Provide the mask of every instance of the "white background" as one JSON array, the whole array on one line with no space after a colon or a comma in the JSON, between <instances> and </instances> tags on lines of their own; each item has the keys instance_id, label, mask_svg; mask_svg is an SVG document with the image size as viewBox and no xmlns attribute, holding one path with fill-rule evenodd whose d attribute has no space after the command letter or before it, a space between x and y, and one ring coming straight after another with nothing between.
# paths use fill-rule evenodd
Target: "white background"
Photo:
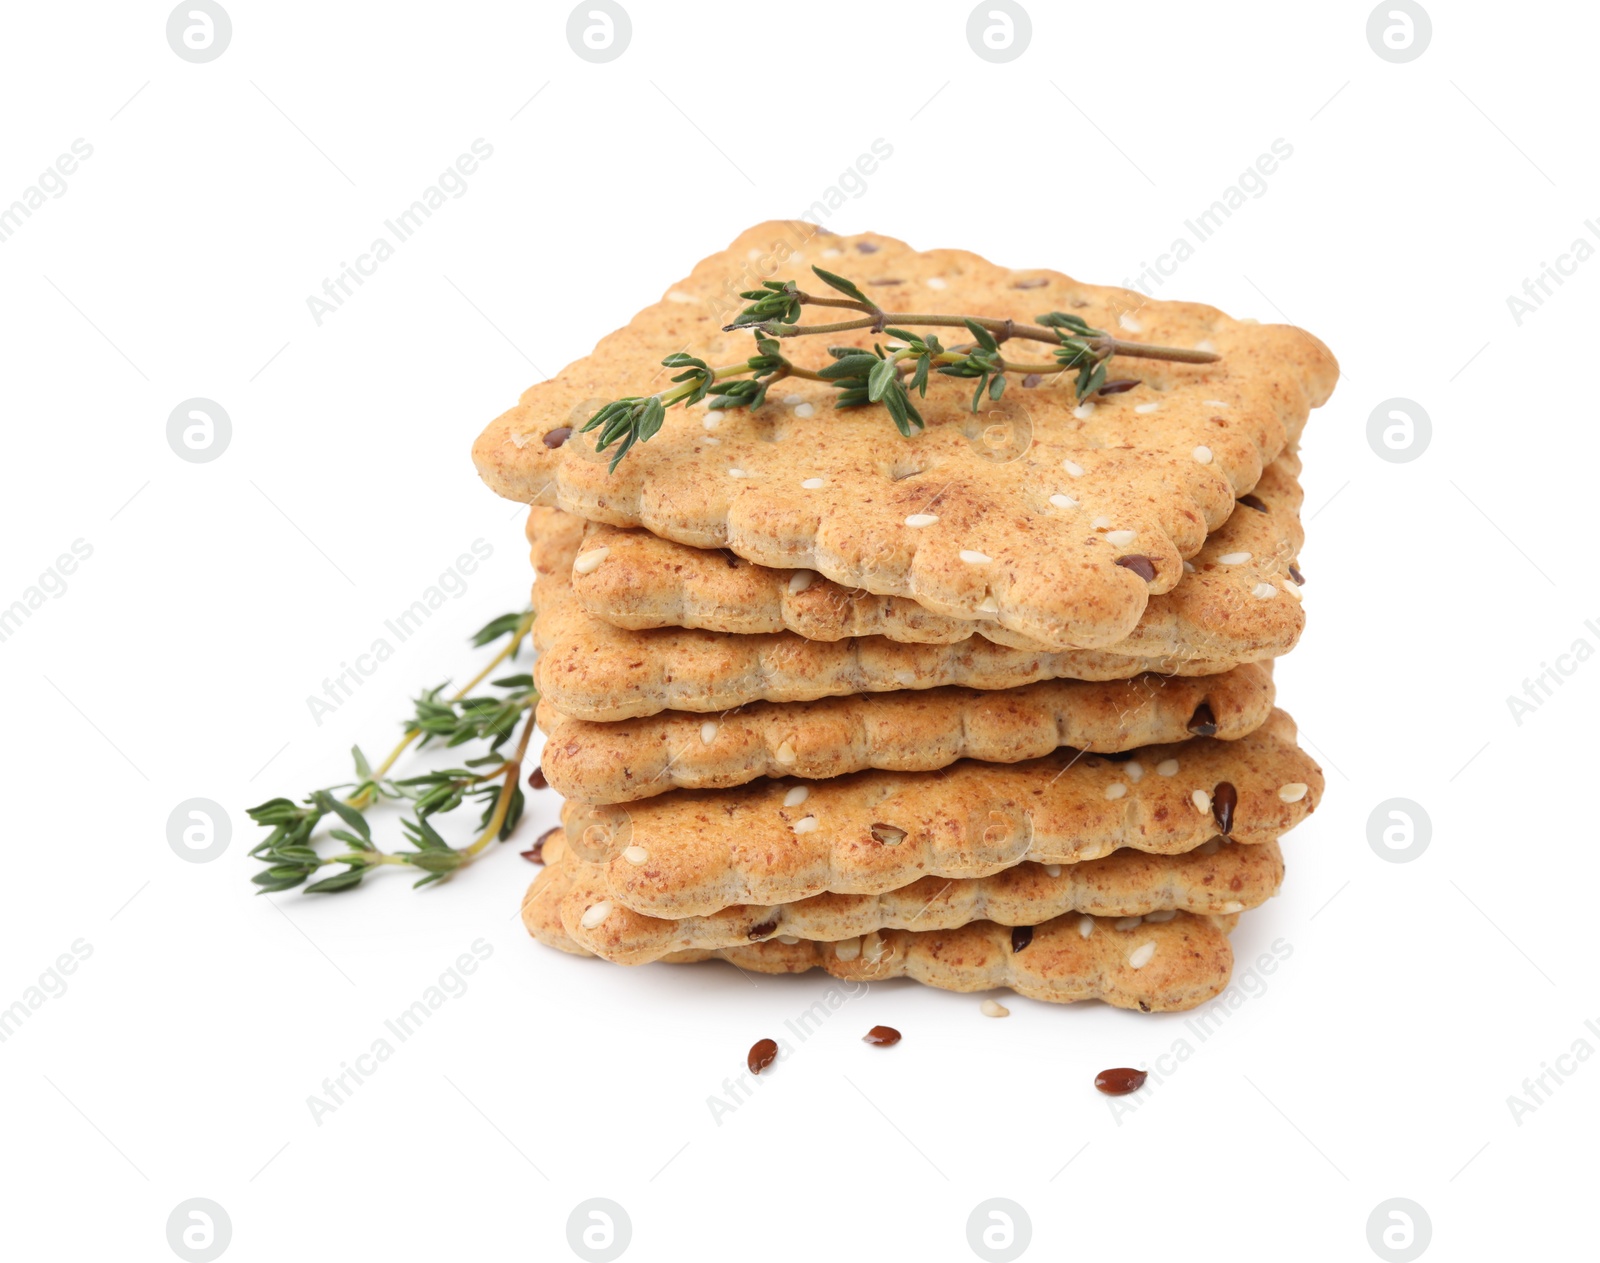
<instances>
[{"instance_id":1,"label":"white background","mask_svg":"<svg viewBox=\"0 0 1600 1263\"><path fill-rule=\"evenodd\" d=\"M232 44L208 65L173 54L163 4L7 5L0 37L0 207L82 137L94 153L0 248L3 607L82 538L94 553L0 648L8 798L0 875L0 1008L82 939L93 954L0 1048L5 1254L16 1259L168 1259L167 1215L192 1196L219 1202L233 1223L227 1258L566 1259L568 1213L596 1195L626 1207L635 1259L968 1258L967 1215L991 1196L1026 1208L1035 1258L1169 1251L1183 1257L1364 1259L1373 1207L1402 1196L1426 1208L1436 1259L1536 1254L1588 1232L1600 1059L1587 1061L1518 1125L1506 1100L1600 1023L1593 941L1593 661L1518 723L1505 700L1581 638L1600 648L1591 534L1597 415L1591 380L1600 262L1589 261L1519 326L1505 301L1600 216L1592 137L1594 12L1571 5L1432 4L1432 44L1407 65L1373 53L1366 4L1031 5L1032 46L1009 65L986 63L966 43L967 4L630 4L632 45L609 65L584 62L567 45L565 4L346 5L230 0ZM1329 781L1322 809L1288 841L1284 892L1236 932L1240 966L1282 938L1293 954L1216 1035L1200 1044L1183 1019L1007 999L1009 1020L980 1017L979 1000L890 983L850 1001L718 1125L706 1104L746 1052L836 985L824 976L751 980L726 967L616 969L537 948L515 918L531 868L506 845L448 885L416 894L393 872L338 898L251 895L247 805L342 779L351 742L384 750L417 688L472 669L466 635L527 596L520 515L477 482L467 452L481 426L755 221L797 216L880 136L894 154L827 222L1115 284L1134 275L1280 137L1294 155L1157 293L1310 328L1336 350L1346 375L1305 436L1309 630L1278 684ZM479 137L494 148L468 185L320 328L305 301ZM494 554L445 608L320 726L305 702L479 538ZM493 951L459 995L320 1126L305 1102L480 938ZM168 813L196 795L225 804L233 841L215 863L188 864L167 846ZM166 444L168 412L198 395L228 410L234 437L221 459L186 464ZM1366 440L1369 412L1400 396L1432 417L1432 445L1412 463L1382 461ZM1368 814L1394 796L1425 808L1433 842L1414 862L1386 863L1368 844ZM1195 1051L1120 1120L1090 1083L1104 1066L1148 1064L1186 1038ZM557 800L535 795L524 838L554 822ZM906 1033L888 1052L858 1042L877 1022Z\"/></svg>"}]
</instances>

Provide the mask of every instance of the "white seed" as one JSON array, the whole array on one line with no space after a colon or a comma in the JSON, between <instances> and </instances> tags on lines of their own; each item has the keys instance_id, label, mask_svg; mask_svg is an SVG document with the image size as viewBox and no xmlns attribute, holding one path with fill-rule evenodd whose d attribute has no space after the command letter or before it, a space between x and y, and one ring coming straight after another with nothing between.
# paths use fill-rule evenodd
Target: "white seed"
<instances>
[{"instance_id":1,"label":"white seed","mask_svg":"<svg viewBox=\"0 0 1600 1263\"><path fill-rule=\"evenodd\" d=\"M1130 313L1122 313L1118 319L1120 327L1129 332L1137 333L1142 332L1142 326Z\"/></svg>"},{"instance_id":2,"label":"white seed","mask_svg":"<svg viewBox=\"0 0 1600 1263\"><path fill-rule=\"evenodd\" d=\"M835 944L835 958L841 961L853 961L861 955L861 942L858 937L841 941Z\"/></svg>"},{"instance_id":3,"label":"white seed","mask_svg":"<svg viewBox=\"0 0 1600 1263\"><path fill-rule=\"evenodd\" d=\"M1095 926L1094 917L1087 915L1081 915L1078 924L1078 931L1081 938L1088 939L1092 934Z\"/></svg>"},{"instance_id":4,"label":"white seed","mask_svg":"<svg viewBox=\"0 0 1600 1263\"><path fill-rule=\"evenodd\" d=\"M790 393L783 397L782 402L784 405L791 406L805 402L804 396L796 393Z\"/></svg>"},{"instance_id":5,"label":"white seed","mask_svg":"<svg viewBox=\"0 0 1600 1263\"><path fill-rule=\"evenodd\" d=\"M1275 596L1277 592L1276 586L1268 582L1261 582L1252 587L1252 595L1258 599L1269 599Z\"/></svg>"},{"instance_id":6,"label":"white seed","mask_svg":"<svg viewBox=\"0 0 1600 1263\"><path fill-rule=\"evenodd\" d=\"M1294 803L1300 801L1306 796L1309 787L1306 783L1292 782L1279 787L1278 796L1283 803Z\"/></svg>"},{"instance_id":7,"label":"white seed","mask_svg":"<svg viewBox=\"0 0 1600 1263\"><path fill-rule=\"evenodd\" d=\"M1114 546L1121 547L1132 544L1138 535L1134 530L1120 529L1111 531L1106 534L1106 540Z\"/></svg>"},{"instance_id":8,"label":"white seed","mask_svg":"<svg viewBox=\"0 0 1600 1263\"><path fill-rule=\"evenodd\" d=\"M800 570L793 573L788 582L788 591L792 594L797 594L803 592L809 588L816 577L815 572L808 570Z\"/></svg>"},{"instance_id":9,"label":"white seed","mask_svg":"<svg viewBox=\"0 0 1600 1263\"><path fill-rule=\"evenodd\" d=\"M795 265L799 265L803 263L804 259L803 253L799 251L794 251L789 257L789 262Z\"/></svg>"},{"instance_id":10,"label":"white seed","mask_svg":"<svg viewBox=\"0 0 1600 1263\"><path fill-rule=\"evenodd\" d=\"M894 675L897 683L906 688L913 686L917 680L917 675L913 670L905 668L895 670Z\"/></svg>"},{"instance_id":11,"label":"white seed","mask_svg":"<svg viewBox=\"0 0 1600 1263\"><path fill-rule=\"evenodd\" d=\"M579 554L574 560L573 569L577 574L588 574L594 572L609 555L609 547L602 546Z\"/></svg>"},{"instance_id":12,"label":"white seed","mask_svg":"<svg viewBox=\"0 0 1600 1263\"><path fill-rule=\"evenodd\" d=\"M1160 407L1159 402L1152 402L1136 405L1134 410L1136 413L1147 414L1157 411Z\"/></svg>"},{"instance_id":13,"label":"white seed","mask_svg":"<svg viewBox=\"0 0 1600 1263\"><path fill-rule=\"evenodd\" d=\"M816 817L808 815L802 818L794 824L793 830L798 836L815 831L820 827Z\"/></svg>"},{"instance_id":14,"label":"white seed","mask_svg":"<svg viewBox=\"0 0 1600 1263\"><path fill-rule=\"evenodd\" d=\"M1205 445L1199 445L1194 448L1191 454L1194 460L1201 465L1207 465L1211 463L1214 455L1211 449Z\"/></svg>"},{"instance_id":15,"label":"white seed","mask_svg":"<svg viewBox=\"0 0 1600 1263\"><path fill-rule=\"evenodd\" d=\"M648 861L649 853L643 846L631 845L622 852L622 858L631 864L641 865Z\"/></svg>"},{"instance_id":16,"label":"white seed","mask_svg":"<svg viewBox=\"0 0 1600 1263\"><path fill-rule=\"evenodd\" d=\"M1052 878L1059 878L1063 867L1059 864L1048 864L1043 867L1046 875Z\"/></svg>"},{"instance_id":17,"label":"white seed","mask_svg":"<svg viewBox=\"0 0 1600 1263\"><path fill-rule=\"evenodd\" d=\"M1177 914L1175 910L1162 910L1146 914L1143 919L1147 923L1163 923L1173 920Z\"/></svg>"},{"instance_id":18,"label":"white seed","mask_svg":"<svg viewBox=\"0 0 1600 1263\"><path fill-rule=\"evenodd\" d=\"M803 804L809 796L809 787L802 785L792 787L788 790L783 801L785 807L792 807Z\"/></svg>"},{"instance_id":19,"label":"white seed","mask_svg":"<svg viewBox=\"0 0 1600 1263\"><path fill-rule=\"evenodd\" d=\"M776 762L784 766L792 766L797 760L797 754L792 741L786 739L779 746L774 755Z\"/></svg>"},{"instance_id":20,"label":"white seed","mask_svg":"<svg viewBox=\"0 0 1600 1263\"><path fill-rule=\"evenodd\" d=\"M1150 962L1155 952L1157 945L1153 942L1148 942L1135 949L1128 958L1128 965L1134 969L1140 969Z\"/></svg>"},{"instance_id":21,"label":"white seed","mask_svg":"<svg viewBox=\"0 0 1600 1263\"><path fill-rule=\"evenodd\" d=\"M1177 759L1169 758L1157 763L1156 770L1159 775L1165 777L1175 776L1179 770L1179 763Z\"/></svg>"},{"instance_id":22,"label":"white seed","mask_svg":"<svg viewBox=\"0 0 1600 1263\"><path fill-rule=\"evenodd\" d=\"M1121 917L1114 922L1114 928L1120 931L1127 931L1138 927L1142 921L1142 917L1137 915Z\"/></svg>"},{"instance_id":23,"label":"white seed","mask_svg":"<svg viewBox=\"0 0 1600 1263\"><path fill-rule=\"evenodd\" d=\"M602 901L587 908L582 915L580 923L583 929L593 929L599 926L609 915L612 910L612 904L608 901Z\"/></svg>"},{"instance_id":24,"label":"white seed","mask_svg":"<svg viewBox=\"0 0 1600 1263\"><path fill-rule=\"evenodd\" d=\"M836 248L829 247L821 252L821 257L826 258L836 258L841 256L843 252Z\"/></svg>"},{"instance_id":25,"label":"white seed","mask_svg":"<svg viewBox=\"0 0 1600 1263\"><path fill-rule=\"evenodd\" d=\"M815 411L815 406L808 402L803 402L794 407L794 412L796 417L805 418L812 416Z\"/></svg>"},{"instance_id":26,"label":"white seed","mask_svg":"<svg viewBox=\"0 0 1600 1263\"><path fill-rule=\"evenodd\" d=\"M798 937L786 934L777 936L777 941L786 945L794 945L801 941Z\"/></svg>"},{"instance_id":27,"label":"white seed","mask_svg":"<svg viewBox=\"0 0 1600 1263\"><path fill-rule=\"evenodd\" d=\"M968 564L986 564L992 561L991 557L981 551L966 549L962 549L959 554L961 561Z\"/></svg>"},{"instance_id":28,"label":"white seed","mask_svg":"<svg viewBox=\"0 0 1600 1263\"><path fill-rule=\"evenodd\" d=\"M881 960L888 950L888 945L875 930L862 938L862 949L863 959L869 963L876 963Z\"/></svg>"},{"instance_id":29,"label":"white seed","mask_svg":"<svg viewBox=\"0 0 1600 1263\"><path fill-rule=\"evenodd\" d=\"M1211 809L1211 795L1205 789L1195 789L1191 796L1192 803L1197 811L1202 814L1208 814Z\"/></svg>"},{"instance_id":30,"label":"white seed","mask_svg":"<svg viewBox=\"0 0 1600 1263\"><path fill-rule=\"evenodd\" d=\"M666 296L668 301L679 304L692 304L697 301L694 295L685 292L677 289L673 289L668 292Z\"/></svg>"},{"instance_id":31,"label":"white seed","mask_svg":"<svg viewBox=\"0 0 1600 1263\"><path fill-rule=\"evenodd\" d=\"M1195 349L1201 351L1214 353L1216 349L1214 343L1207 338L1195 344Z\"/></svg>"},{"instance_id":32,"label":"white seed","mask_svg":"<svg viewBox=\"0 0 1600 1263\"><path fill-rule=\"evenodd\" d=\"M1062 460L1062 467L1068 475L1076 478L1083 476L1084 472L1083 468L1075 462L1069 459Z\"/></svg>"},{"instance_id":33,"label":"white seed","mask_svg":"<svg viewBox=\"0 0 1600 1263\"><path fill-rule=\"evenodd\" d=\"M1231 407L1228 402L1211 399L1202 401L1207 406L1223 409Z\"/></svg>"},{"instance_id":34,"label":"white seed","mask_svg":"<svg viewBox=\"0 0 1600 1263\"><path fill-rule=\"evenodd\" d=\"M721 444L721 439L713 436L705 436L702 441L707 444L715 446Z\"/></svg>"},{"instance_id":35,"label":"white seed","mask_svg":"<svg viewBox=\"0 0 1600 1263\"><path fill-rule=\"evenodd\" d=\"M1303 600L1303 596L1300 586L1290 579L1284 578L1281 582L1285 590L1289 592L1296 600Z\"/></svg>"},{"instance_id":36,"label":"white seed","mask_svg":"<svg viewBox=\"0 0 1600 1263\"><path fill-rule=\"evenodd\" d=\"M905 526L912 528L924 528L934 524L939 520L935 514L919 513L908 516L905 520Z\"/></svg>"},{"instance_id":37,"label":"white seed","mask_svg":"<svg viewBox=\"0 0 1600 1263\"><path fill-rule=\"evenodd\" d=\"M812 477L802 481L801 485L803 489L813 490L822 488L825 484L825 480L820 477Z\"/></svg>"},{"instance_id":38,"label":"white seed","mask_svg":"<svg viewBox=\"0 0 1600 1263\"><path fill-rule=\"evenodd\" d=\"M1123 765L1123 771L1130 781L1136 783L1141 780L1144 774L1144 767L1136 760L1131 760Z\"/></svg>"},{"instance_id":39,"label":"white seed","mask_svg":"<svg viewBox=\"0 0 1600 1263\"><path fill-rule=\"evenodd\" d=\"M1093 415L1096 404L1092 401L1087 401L1077 405L1074 409L1074 417L1079 420L1084 421L1088 420Z\"/></svg>"},{"instance_id":40,"label":"white seed","mask_svg":"<svg viewBox=\"0 0 1600 1263\"><path fill-rule=\"evenodd\" d=\"M1111 519L1107 516L1102 515L1094 518L1091 523L1092 528L1098 530L1105 530L1110 528L1111 524Z\"/></svg>"},{"instance_id":41,"label":"white seed","mask_svg":"<svg viewBox=\"0 0 1600 1263\"><path fill-rule=\"evenodd\" d=\"M1228 901L1222 905L1221 910L1224 914L1243 912L1244 908L1244 904L1239 901Z\"/></svg>"},{"instance_id":42,"label":"white seed","mask_svg":"<svg viewBox=\"0 0 1600 1263\"><path fill-rule=\"evenodd\" d=\"M711 432L720 426L722 419L722 413L713 411L702 418L701 423L704 429Z\"/></svg>"},{"instance_id":43,"label":"white seed","mask_svg":"<svg viewBox=\"0 0 1600 1263\"><path fill-rule=\"evenodd\" d=\"M703 744L709 745L715 738L718 732L719 726L716 722L707 721L702 724L700 730L700 738Z\"/></svg>"},{"instance_id":44,"label":"white seed","mask_svg":"<svg viewBox=\"0 0 1600 1263\"><path fill-rule=\"evenodd\" d=\"M1192 562L1184 559L1183 566L1185 573L1192 574L1197 572L1196 568Z\"/></svg>"},{"instance_id":45,"label":"white seed","mask_svg":"<svg viewBox=\"0 0 1600 1263\"><path fill-rule=\"evenodd\" d=\"M1079 507L1079 501L1070 496L1063 493L1059 493L1049 496L1049 503L1056 508L1067 510Z\"/></svg>"},{"instance_id":46,"label":"white seed","mask_svg":"<svg viewBox=\"0 0 1600 1263\"><path fill-rule=\"evenodd\" d=\"M929 277L926 282L927 286L932 289L941 290L948 288L948 284L942 277Z\"/></svg>"},{"instance_id":47,"label":"white seed","mask_svg":"<svg viewBox=\"0 0 1600 1263\"><path fill-rule=\"evenodd\" d=\"M1230 565L1237 565L1247 563L1253 555L1247 551L1239 551L1225 554L1218 558L1221 564Z\"/></svg>"},{"instance_id":48,"label":"white seed","mask_svg":"<svg viewBox=\"0 0 1600 1263\"><path fill-rule=\"evenodd\" d=\"M1121 782L1116 782L1106 787L1104 793L1104 797L1108 800L1114 800L1119 799L1126 795L1127 791L1127 785Z\"/></svg>"},{"instance_id":49,"label":"white seed","mask_svg":"<svg viewBox=\"0 0 1600 1263\"><path fill-rule=\"evenodd\" d=\"M984 1016L992 1018L1001 1018L1009 1016L1009 1009L993 999L985 999L980 1006L980 1011Z\"/></svg>"},{"instance_id":50,"label":"white seed","mask_svg":"<svg viewBox=\"0 0 1600 1263\"><path fill-rule=\"evenodd\" d=\"M747 476L746 471L740 468L729 468L727 472L730 477L737 478L743 478Z\"/></svg>"}]
</instances>

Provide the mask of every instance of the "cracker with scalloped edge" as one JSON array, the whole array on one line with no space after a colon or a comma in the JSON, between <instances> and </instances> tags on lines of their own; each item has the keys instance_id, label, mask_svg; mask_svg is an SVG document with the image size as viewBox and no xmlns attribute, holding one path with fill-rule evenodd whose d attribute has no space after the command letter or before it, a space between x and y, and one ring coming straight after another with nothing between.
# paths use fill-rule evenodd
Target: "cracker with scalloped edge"
<instances>
[{"instance_id":1,"label":"cracker with scalloped edge","mask_svg":"<svg viewBox=\"0 0 1600 1263\"><path fill-rule=\"evenodd\" d=\"M778 906L738 905L706 915L675 920L644 915L609 901L603 876L556 835L545 845L544 863L564 868L569 886L559 905L563 929L580 947L616 964L641 964L683 950L716 950L769 940L835 942L889 929L940 930L983 920L1026 929L1071 912L1110 919L1119 932L1170 919L1179 912L1224 916L1259 906L1278 892L1285 868L1277 841L1244 846L1213 839L1191 852L1163 857L1125 848L1099 859L1064 865L1024 862L985 878L960 879L928 876L896 890L868 895L825 893Z\"/></svg>"},{"instance_id":2,"label":"cracker with scalloped edge","mask_svg":"<svg viewBox=\"0 0 1600 1263\"><path fill-rule=\"evenodd\" d=\"M912 600L845 588L810 571L776 570L747 563L730 552L689 548L639 530L588 523L580 534L553 523L554 510L531 510L526 528L536 557L548 554L553 564L573 564L572 583L578 604L590 615L612 626L632 630L679 626L743 635L790 631L808 639L830 641L875 634L906 643L954 643L976 634L1008 647L1036 650L1049 648L989 620L976 622L932 613ZM1139 656L1196 654L1242 661L1281 656L1295 646L1304 626L1296 561L1305 536L1298 516L1303 500L1298 453L1287 450L1265 470L1259 483L1186 566L1186 576L1174 590L1151 598L1132 634L1101 652Z\"/></svg>"},{"instance_id":3,"label":"cracker with scalloped edge","mask_svg":"<svg viewBox=\"0 0 1600 1263\"><path fill-rule=\"evenodd\" d=\"M1243 737L1266 721L1275 701L1270 664L1247 664L1217 676L1177 677L1150 675L1114 681L1047 680L1013 689L981 690L951 687L847 696L808 702L754 703L715 717L677 710L608 723L568 717L546 698L539 703L538 721L546 736L539 764L550 785L565 797L601 804L641 800L677 789L718 789L775 776L822 780L863 770L931 771L965 758L1007 764L1042 757L1064 745L1094 753L1113 753L1182 740L1199 731L1227 741Z\"/></svg>"},{"instance_id":4,"label":"cracker with scalloped edge","mask_svg":"<svg viewBox=\"0 0 1600 1263\"><path fill-rule=\"evenodd\" d=\"M1113 645L1133 632L1149 598L1177 587L1183 567L1302 429L1310 409L1325 402L1337 379L1337 364L1322 343L1299 329L1234 320L1207 306L1152 300L1127 290L1084 285L1058 273L1005 269L963 250L916 251L890 237L824 237L808 226L768 222L750 229L555 378L526 390L518 404L488 425L473 447L478 472L501 495L703 548L723 548L770 569L811 569L849 588L911 598L936 614L987 620L1057 650ZM610 458L575 430L603 402L664 387L661 359L684 350L720 365L753 353L751 335L721 330L738 310L729 294L751 286L750 256L770 252L765 276L810 277L809 262L852 275L884 309L1029 318L1043 311L1064 310L1119 335L1162 345L1215 348L1221 360L1198 366L1118 357L1114 373L1139 385L1081 406L1060 374L1011 390L973 415L966 385L937 377L919 406L927 427L902 439L880 406L834 410L835 391L824 383L791 378L773 388L770 404L757 411L669 408L661 431L609 471ZM827 345L871 345L870 330L785 340L784 354L813 371L828 364ZM1007 348L1041 358L1050 348L1016 339Z\"/></svg>"},{"instance_id":5,"label":"cracker with scalloped edge","mask_svg":"<svg viewBox=\"0 0 1600 1263\"><path fill-rule=\"evenodd\" d=\"M1111 921L1068 914L1036 926L1028 944L1018 951L1012 929L983 920L948 930L886 930L839 942L769 941L737 947L680 951L661 958L670 964L722 959L750 973L793 974L820 967L841 980L874 982L903 977L940 989L966 993L1005 987L1032 999L1061 1003L1098 999L1120 1008L1151 1012L1190 1009L1221 993L1229 981L1233 957L1228 935L1238 920L1236 915L1201 916L1181 912L1169 920L1118 932ZM535 879L521 906L524 925L537 941L571 954L590 955L564 931L559 911L568 878L560 868L548 868Z\"/></svg>"},{"instance_id":6,"label":"cracker with scalloped edge","mask_svg":"<svg viewBox=\"0 0 1600 1263\"><path fill-rule=\"evenodd\" d=\"M1319 767L1296 746L1293 719L1279 709L1257 731L1229 743L1206 738L1142 749L1126 759L1062 751L1038 760L1006 765L965 760L926 774L870 771L812 783L760 782L725 790L681 791L627 804L593 805L569 799L561 810L566 841L579 855L600 867L610 900L638 912L675 919L742 904L776 905L823 893L872 894L902 887L924 876L984 877L1020 862L1077 863L1127 847L1154 854L1183 854L1220 835L1247 845L1274 840L1313 811L1324 787Z\"/></svg>"}]
</instances>

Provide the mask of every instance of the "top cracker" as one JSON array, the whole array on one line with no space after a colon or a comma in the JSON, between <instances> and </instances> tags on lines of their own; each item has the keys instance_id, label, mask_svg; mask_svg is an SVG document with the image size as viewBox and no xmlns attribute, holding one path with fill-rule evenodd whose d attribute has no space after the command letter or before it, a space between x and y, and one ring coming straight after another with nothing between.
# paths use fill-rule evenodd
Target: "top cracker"
<instances>
[{"instance_id":1,"label":"top cracker","mask_svg":"<svg viewBox=\"0 0 1600 1263\"><path fill-rule=\"evenodd\" d=\"M1129 635L1151 595L1172 590L1192 556L1332 391L1338 366L1321 342L1297 328L1233 320L1210 306L1151 300L1131 290L1086 285L1056 272L1005 269L962 250L919 251L875 233L843 238L801 223L772 222L750 229L554 379L532 387L476 440L474 458L481 475L499 494L703 548L724 548L766 567L815 570L840 584L912 599L941 615L992 621L1054 649L1098 648ZM792 378L779 382L758 411L671 407L659 435L632 450L615 471L579 428L604 402L666 388L672 375L659 361L683 350L720 365L756 352L750 332L722 332L743 305L737 293L769 279L793 279L816 291L812 263L848 276L888 312L916 311L1033 319L1040 312L1062 310L1128 339L1219 352L1218 362L1197 366L1116 356L1111 375L1139 385L1079 407L1069 373L1014 387L973 414L970 383L936 376L918 407L927 429L902 437L881 405L835 410L830 385ZM828 365L827 345L867 345L892 339L863 331L784 340L783 354L811 370ZM1019 359L1048 360L1049 347L1017 338L1005 344ZM1127 556L1148 558L1153 579L1116 562Z\"/></svg>"}]
</instances>

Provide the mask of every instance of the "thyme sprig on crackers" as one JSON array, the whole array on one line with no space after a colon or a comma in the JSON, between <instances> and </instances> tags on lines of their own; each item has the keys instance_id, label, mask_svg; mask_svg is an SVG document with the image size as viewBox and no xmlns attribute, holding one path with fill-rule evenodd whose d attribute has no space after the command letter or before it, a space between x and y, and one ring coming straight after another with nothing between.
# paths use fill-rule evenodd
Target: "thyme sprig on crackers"
<instances>
[{"instance_id":1,"label":"thyme sprig on crackers","mask_svg":"<svg viewBox=\"0 0 1600 1263\"><path fill-rule=\"evenodd\" d=\"M1053 377L1074 372L1077 401L1126 389L1135 383L1109 380L1108 362L1117 355L1185 363L1211 363L1220 358L1215 352L1130 342L1093 327L1076 315L1054 311L1037 316L1034 324L990 317L884 311L850 280L813 265L812 272L842 297L806 293L792 281L769 281L740 295L750 303L724 331L750 330L755 336L757 354L719 367L681 351L665 358L662 367L681 370L667 389L651 395L626 397L604 404L581 429L585 433L598 429L596 452L617 446L609 467L612 471L635 443L646 441L659 431L669 406L690 406L715 393L707 407L760 409L772 384L789 377L827 382L838 390L835 409L882 404L904 437L925 426L910 394L925 398L931 373L976 381L970 407L976 413L985 396L998 401L1011 373ZM894 340L886 346L827 348L834 362L819 372L800 367L782 353L781 339L832 334L866 329ZM1000 346L1013 337L1054 345L1049 363L1007 359ZM799 324L804 306L856 310L861 316L827 323ZM937 336L911 333L912 326L964 328L973 341L946 347Z\"/></svg>"},{"instance_id":2,"label":"thyme sprig on crackers","mask_svg":"<svg viewBox=\"0 0 1600 1263\"><path fill-rule=\"evenodd\" d=\"M352 889L379 866L400 866L419 871L416 888L444 880L478 857L493 842L511 837L525 808L520 775L533 729L538 696L531 674L514 674L490 680L490 692L473 694L503 663L514 660L532 625L534 614L529 610L497 617L474 634L472 645L480 648L503 638L507 640L486 666L457 692L445 697L446 683L426 690L414 700L414 712L403 724L404 736L376 768L353 746L354 780L313 791L299 802L279 796L248 810L249 818L272 831L249 852L268 866L252 878L261 894L300 887L324 867L344 865L342 870L304 886L305 893L332 893ZM434 743L450 749L485 742L484 752L458 765L397 778L390 773L401 756L414 745L420 750ZM412 849L384 851L374 841L367 810L384 800L408 803L411 813L400 820L403 837ZM435 821L470 801L483 805L474 840L455 847L435 828ZM320 854L316 845L329 839L343 845L334 854ZM504 749L521 721L520 735L508 751ZM323 837L316 832L325 819L332 826Z\"/></svg>"}]
</instances>

